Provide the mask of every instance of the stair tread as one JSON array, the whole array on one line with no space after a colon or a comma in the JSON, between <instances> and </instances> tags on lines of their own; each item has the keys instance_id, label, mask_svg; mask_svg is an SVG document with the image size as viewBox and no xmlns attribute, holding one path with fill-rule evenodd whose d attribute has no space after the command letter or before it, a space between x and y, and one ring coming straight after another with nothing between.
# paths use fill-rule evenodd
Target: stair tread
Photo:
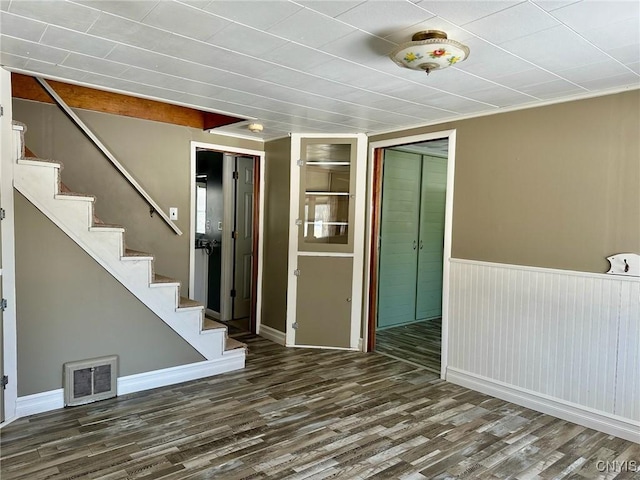
<instances>
[{"instance_id":1,"label":"stair tread","mask_svg":"<svg viewBox=\"0 0 640 480\"><path fill-rule=\"evenodd\" d=\"M177 308L187 308L198 307L202 307L204 306L200 303L194 300L192 300L186 297L180 297L179 307Z\"/></svg>"},{"instance_id":2,"label":"stair tread","mask_svg":"<svg viewBox=\"0 0 640 480\"><path fill-rule=\"evenodd\" d=\"M154 274L153 280L152 283L180 283L179 280L166 276L158 274Z\"/></svg>"},{"instance_id":3,"label":"stair tread","mask_svg":"<svg viewBox=\"0 0 640 480\"><path fill-rule=\"evenodd\" d=\"M225 342L225 351L233 350L238 349L243 349L241 348L247 349L247 344L244 343L229 337L228 337Z\"/></svg>"},{"instance_id":4,"label":"stair tread","mask_svg":"<svg viewBox=\"0 0 640 480\"><path fill-rule=\"evenodd\" d=\"M67 191L65 192L61 192L56 195L59 196L75 197L84 198L91 198L95 200L96 196L89 194L78 193L78 192Z\"/></svg>"},{"instance_id":5,"label":"stair tread","mask_svg":"<svg viewBox=\"0 0 640 480\"><path fill-rule=\"evenodd\" d=\"M153 254L136 250L125 248L125 251L124 256L127 257L153 257Z\"/></svg>"},{"instance_id":6,"label":"stair tread","mask_svg":"<svg viewBox=\"0 0 640 480\"><path fill-rule=\"evenodd\" d=\"M209 318L205 317L204 319L203 330L224 329L228 328L223 324Z\"/></svg>"},{"instance_id":7,"label":"stair tread","mask_svg":"<svg viewBox=\"0 0 640 480\"><path fill-rule=\"evenodd\" d=\"M42 163L54 167L58 167L61 171L63 168L63 164L62 162L49 159L45 159L34 157L23 157L18 159L18 163L34 164L38 163Z\"/></svg>"}]
</instances>

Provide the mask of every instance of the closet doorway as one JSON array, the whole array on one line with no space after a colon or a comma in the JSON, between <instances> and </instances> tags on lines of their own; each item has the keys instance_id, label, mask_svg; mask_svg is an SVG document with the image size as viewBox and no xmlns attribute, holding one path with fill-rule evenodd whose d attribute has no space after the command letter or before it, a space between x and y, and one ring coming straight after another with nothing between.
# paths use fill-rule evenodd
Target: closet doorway
<instances>
[{"instance_id":1,"label":"closet doorway","mask_svg":"<svg viewBox=\"0 0 640 480\"><path fill-rule=\"evenodd\" d=\"M450 141L448 137L391 146L374 150L374 178L371 271L368 335L368 349L418 365L440 375L443 371L442 355L443 279L445 275L445 261L450 257L447 230L447 205L451 198L448 194L449 170Z\"/></svg>"}]
</instances>

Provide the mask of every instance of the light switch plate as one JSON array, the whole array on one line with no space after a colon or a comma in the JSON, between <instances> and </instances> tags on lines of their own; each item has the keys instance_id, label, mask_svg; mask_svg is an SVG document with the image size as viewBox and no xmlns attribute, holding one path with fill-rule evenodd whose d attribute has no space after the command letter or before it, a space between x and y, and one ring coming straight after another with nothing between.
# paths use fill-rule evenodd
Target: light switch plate
<instances>
[{"instance_id":1,"label":"light switch plate","mask_svg":"<svg viewBox=\"0 0 640 480\"><path fill-rule=\"evenodd\" d=\"M176 207L170 207L169 210L169 216L171 220L178 220L178 208Z\"/></svg>"}]
</instances>

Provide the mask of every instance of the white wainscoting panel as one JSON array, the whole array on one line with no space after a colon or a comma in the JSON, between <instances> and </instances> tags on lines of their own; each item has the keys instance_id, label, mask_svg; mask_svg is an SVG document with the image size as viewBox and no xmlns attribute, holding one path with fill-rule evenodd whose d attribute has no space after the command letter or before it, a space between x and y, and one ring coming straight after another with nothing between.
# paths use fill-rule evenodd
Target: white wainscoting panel
<instances>
[{"instance_id":1,"label":"white wainscoting panel","mask_svg":"<svg viewBox=\"0 0 640 480\"><path fill-rule=\"evenodd\" d=\"M640 279L636 278L452 259L450 283L448 365L452 370L550 398L565 404L617 418L628 419L636 426L640 420Z\"/></svg>"}]
</instances>

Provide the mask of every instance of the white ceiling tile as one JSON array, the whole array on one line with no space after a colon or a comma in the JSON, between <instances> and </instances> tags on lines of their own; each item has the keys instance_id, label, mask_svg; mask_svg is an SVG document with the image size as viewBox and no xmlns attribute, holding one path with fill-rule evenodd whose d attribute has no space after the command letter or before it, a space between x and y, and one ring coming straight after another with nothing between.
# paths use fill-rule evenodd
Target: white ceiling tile
<instances>
[{"instance_id":1,"label":"white ceiling tile","mask_svg":"<svg viewBox=\"0 0 640 480\"><path fill-rule=\"evenodd\" d=\"M262 57L263 59L300 70L305 71L317 66L325 64L333 59L333 56L311 48L291 42L289 42L284 45L263 54Z\"/></svg>"},{"instance_id":2,"label":"white ceiling tile","mask_svg":"<svg viewBox=\"0 0 640 480\"><path fill-rule=\"evenodd\" d=\"M111 77L93 73L89 73L84 78L84 82L97 87L103 87L109 90L114 90L118 92L128 92L135 96L140 96L160 100L168 97L175 93L170 90L152 86L144 85L124 79Z\"/></svg>"},{"instance_id":3,"label":"white ceiling tile","mask_svg":"<svg viewBox=\"0 0 640 480\"><path fill-rule=\"evenodd\" d=\"M638 62L637 62L626 64L627 67L637 74L640 75L640 61Z\"/></svg>"},{"instance_id":4,"label":"white ceiling tile","mask_svg":"<svg viewBox=\"0 0 640 480\"><path fill-rule=\"evenodd\" d=\"M23 12L0 15L2 63L14 68L127 93L241 116L264 118L267 132L373 132L449 120L459 115L494 111L503 106L532 106L542 100L572 97L579 93L638 87L640 57L640 37L635 6L611 13L608 3L600 3L600 21L586 2L572 3L501 1L474 2L385 0L355 1L211 1L183 0L171 2L77 1L36 3L44 8L36 11L30 2L0 2L0 7ZM451 68L430 74L399 68L388 58L389 51L419 30L442 30L471 47L470 59ZM570 7L576 12L568 17L574 26L546 27L554 20L541 9L564 18ZM88 36L76 33L96 20ZM44 35L43 25L50 17L53 23ZM270 36L258 30L271 27ZM420 11L416 20L407 12ZM367 34L363 29L375 30L376 35ZM467 22L466 28L453 21ZM244 125L236 131L246 134Z\"/></svg>"},{"instance_id":5,"label":"white ceiling tile","mask_svg":"<svg viewBox=\"0 0 640 480\"><path fill-rule=\"evenodd\" d=\"M532 68L521 72L508 74L503 76L494 78L493 81L501 85L518 90L519 90L523 87L560 80L557 76L544 70L536 68Z\"/></svg>"},{"instance_id":6,"label":"white ceiling tile","mask_svg":"<svg viewBox=\"0 0 640 480\"><path fill-rule=\"evenodd\" d=\"M114 41L136 46L147 49L153 49L162 45L170 39L171 35L152 27L106 13L100 13L100 16L88 31L89 34Z\"/></svg>"},{"instance_id":7,"label":"white ceiling tile","mask_svg":"<svg viewBox=\"0 0 640 480\"><path fill-rule=\"evenodd\" d=\"M585 93L585 89L579 87L561 79L557 79L552 81L534 85L530 85L522 88L520 91L541 99L546 99L555 98L566 95L571 95Z\"/></svg>"},{"instance_id":8,"label":"white ceiling tile","mask_svg":"<svg viewBox=\"0 0 640 480\"><path fill-rule=\"evenodd\" d=\"M320 48L322 51L366 65L371 66L371 62L377 60L382 56L392 64L391 60L387 58L388 54L395 48L395 44L391 42L371 35L367 33L356 30L349 34L335 40L329 42Z\"/></svg>"},{"instance_id":9,"label":"white ceiling tile","mask_svg":"<svg viewBox=\"0 0 640 480\"><path fill-rule=\"evenodd\" d=\"M616 48L640 43L640 18L632 18L627 20L603 27L596 28L583 31L581 35L602 49L606 51Z\"/></svg>"},{"instance_id":10,"label":"white ceiling tile","mask_svg":"<svg viewBox=\"0 0 640 480\"><path fill-rule=\"evenodd\" d=\"M470 99L461 97L457 97L449 95L442 95L437 98L430 100L429 104L434 107L442 108L462 114L467 114L475 112L485 111L489 108L489 111L497 109L497 106L487 106L487 102L480 102Z\"/></svg>"},{"instance_id":11,"label":"white ceiling tile","mask_svg":"<svg viewBox=\"0 0 640 480\"><path fill-rule=\"evenodd\" d=\"M561 24L558 21L530 3L522 3L500 11L496 13L475 21L466 24L465 28L487 40L498 44L532 34Z\"/></svg>"},{"instance_id":12,"label":"white ceiling tile","mask_svg":"<svg viewBox=\"0 0 640 480\"><path fill-rule=\"evenodd\" d=\"M2 35L0 38L0 43L3 52L9 53L14 55L31 59L39 60L50 63L61 63L69 53L66 51L32 42Z\"/></svg>"},{"instance_id":13,"label":"white ceiling tile","mask_svg":"<svg viewBox=\"0 0 640 480\"><path fill-rule=\"evenodd\" d=\"M31 0L29 1L12 1L9 6L9 11L13 13L51 24L68 28L84 32L95 22L99 15L99 11L77 4L69 3L65 3L62 9L59 2L43 0Z\"/></svg>"},{"instance_id":14,"label":"white ceiling tile","mask_svg":"<svg viewBox=\"0 0 640 480\"><path fill-rule=\"evenodd\" d=\"M297 2L305 7L332 17L335 17L349 10L362 3L364 1L362 0L302 0Z\"/></svg>"},{"instance_id":15,"label":"white ceiling tile","mask_svg":"<svg viewBox=\"0 0 640 480\"><path fill-rule=\"evenodd\" d=\"M547 11L552 11L564 7L568 6L569 4L576 3L583 0L534 0L534 3L538 5Z\"/></svg>"},{"instance_id":16,"label":"white ceiling tile","mask_svg":"<svg viewBox=\"0 0 640 480\"><path fill-rule=\"evenodd\" d=\"M139 48L122 45L118 45L105 57L109 60L132 66L137 66L149 69L156 69L163 70L162 65L172 63L172 58L157 53L144 50Z\"/></svg>"},{"instance_id":17,"label":"white ceiling tile","mask_svg":"<svg viewBox=\"0 0 640 480\"><path fill-rule=\"evenodd\" d=\"M134 82L158 87L181 91L183 83L188 83L189 81L176 76L169 75L154 71L134 67L130 67L122 73L119 77L120 78Z\"/></svg>"},{"instance_id":18,"label":"white ceiling tile","mask_svg":"<svg viewBox=\"0 0 640 480\"><path fill-rule=\"evenodd\" d=\"M0 64L7 67L14 68L22 69L27 63L29 59L27 58L10 54L3 51L4 52L0 52Z\"/></svg>"},{"instance_id":19,"label":"white ceiling tile","mask_svg":"<svg viewBox=\"0 0 640 480\"><path fill-rule=\"evenodd\" d=\"M234 0L232 1L222 0L220 1L214 1L202 8L207 11L228 19L247 25L264 30L290 16L303 8L291 2L273 1L269 0L251 1Z\"/></svg>"},{"instance_id":20,"label":"white ceiling tile","mask_svg":"<svg viewBox=\"0 0 640 480\"><path fill-rule=\"evenodd\" d=\"M10 3L10 0L0 0L0 11L7 11Z\"/></svg>"},{"instance_id":21,"label":"white ceiling tile","mask_svg":"<svg viewBox=\"0 0 640 480\"><path fill-rule=\"evenodd\" d=\"M296 87L303 84L311 78L311 76L305 73L294 71L292 69L266 64L266 67L256 76L261 80L266 81L271 83L275 83L290 87Z\"/></svg>"},{"instance_id":22,"label":"white ceiling tile","mask_svg":"<svg viewBox=\"0 0 640 480\"><path fill-rule=\"evenodd\" d=\"M37 72L41 75L67 79L71 81L84 81L86 76L86 72L65 67L59 64L52 63L33 59L29 59L24 67L25 70Z\"/></svg>"},{"instance_id":23,"label":"white ceiling tile","mask_svg":"<svg viewBox=\"0 0 640 480\"><path fill-rule=\"evenodd\" d=\"M83 34L74 31L53 26L48 26L40 42L46 44L70 51L97 57L105 57L116 45L116 43L99 38L88 38Z\"/></svg>"},{"instance_id":24,"label":"white ceiling tile","mask_svg":"<svg viewBox=\"0 0 640 480\"><path fill-rule=\"evenodd\" d=\"M470 75L463 69L455 69L450 68L440 71L432 72L428 77L425 75L424 84L429 87L439 89L448 92L457 93L487 89L493 87L492 83L479 77Z\"/></svg>"},{"instance_id":25,"label":"white ceiling tile","mask_svg":"<svg viewBox=\"0 0 640 480\"><path fill-rule=\"evenodd\" d=\"M594 59L602 58L602 53L582 38L564 27L558 26L539 33L504 43L503 47L521 57L549 70L564 69L593 63ZM541 49L541 45L549 47Z\"/></svg>"},{"instance_id":26,"label":"white ceiling tile","mask_svg":"<svg viewBox=\"0 0 640 480\"><path fill-rule=\"evenodd\" d=\"M521 2L523 0L517 1L479 1L475 0L457 1L443 1L425 0L418 3L419 6L451 22L461 25L474 21L502 10Z\"/></svg>"},{"instance_id":27,"label":"white ceiling tile","mask_svg":"<svg viewBox=\"0 0 640 480\"><path fill-rule=\"evenodd\" d=\"M601 26L605 26L629 19L640 19L640 2L624 0L590 0L571 4L553 11L552 15L575 30L581 33L587 30Z\"/></svg>"},{"instance_id":28,"label":"white ceiling tile","mask_svg":"<svg viewBox=\"0 0 640 480\"><path fill-rule=\"evenodd\" d=\"M445 32L449 39L455 40L464 43L469 38L475 37L473 34L458 26L440 17L433 17L426 20L397 31L385 36L386 39L395 43L399 44L411 41L414 34L421 31L432 30L439 30Z\"/></svg>"},{"instance_id":29,"label":"white ceiling tile","mask_svg":"<svg viewBox=\"0 0 640 480\"><path fill-rule=\"evenodd\" d=\"M586 82L628 73L628 71L622 64L610 59L605 59L604 61L565 70L560 70L556 73L562 77L572 82L580 84Z\"/></svg>"},{"instance_id":30,"label":"white ceiling tile","mask_svg":"<svg viewBox=\"0 0 640 480\"><path fill-rule=\"evenodd\" d=\"M75 2L94 9L110 13L136 21L140 21L156 6L158 2L149 0L142 1L120 0L75 0Z\"/></svg>"},{"instance_id":31,"label":"white ceiling tile","mask_svg":"<svg viewBox=\"0 0 640 480\"><path fill-rule=\"evenodd\" d=\"M536 100L533 96L523 93L498 86L495 86L489 89L469 93L465 96L473 100L483 102L502 107L530 103Z\"/></svg>"},{"instance_id":32,"label":"white ceiling tile","mask_svg":"<svg viewBox=\"0 0 640 480\"><path fill-rule=\"evenodd\" d=\"M80 70L82 70L88 73L91 72L111 76L118 76L124 72L129 66L123 64L76 53L72 53L64 60L63 65Z\"/></svg>"},{"instance_id":33,"label":"white ceiling tile","mask_svg":"<svg viewBox=\"0 0 640 480\"><path fill-rule=\"evenodd\" d=\"M253 56L259 56L274 49L276 49L286 44L288 41L278 37L255 29L237 24L231 23L221 31L209 38L207 42L227 49Z\"/></svg>"},{"instance_id":34,"label":"white ceiling tile","mask_svg":"<svg viewBox=\"0 0 640 480\"><path fill-rule=\"evenodd\" d=\"M202 40L206 40L230 24L230 22L192 7L178 3L172 2L162 1L143 18L142 23L184 35L191 38Z\"/></svg>"},{"instance_id":35,"label":"white ceiling tile","mask_svg":"<svg viewBox=\"0 0 640 480\"><path fill-rule=\"evenodd\" d=\"M42 22L36 21L6 12L2 12L0 15L0 32L4 35L10 36L36 42L39 41L46 28L46 24Z\"/></svg>"},{"instance_id":36,"label":"white ceiling tile","mask_svg":"<svg viewBox=\"0 0 640 480\"><path fill-rule=\"evenodd\" d=\"M434 16L410 2L403 2L391 0L377 0L365 2L339 15L337 19L365 31L379 36L384 37L398 30L404 29Z\"/></svg>"},{"instance_id":37,"label":"white ceiling tile","mask_svg":"<svg viewBox=\"0 0 640 480\"><path fill-rule=\"evenodd\" d=\"M315 12L305 9L303 9L290 16L269 28L268 31L287 39L309 46L317 48L334 40L340 38L353 32L355 29Z\"/></svg>"},{"instance_id":38,"label":"white ceiling tile","mask_svg":"<svg viewBox=\"0 0 640 480\"><path fill-rule=\"evenodd\" d=\"M586 81L581 83L582 86L590 90L598 90L614 88L624 86L630 86L634 88L640 87L640 76L632 72L628 71L622 74L610 77L597 79Z\"/></svg>"},{"instance_id":39,"label":"white ceiling tile","mask_svg":"<svg viewBox=\"0 0 640 480\"><path fill-rule=\"evenodd\" d=\"M470 49L470 56L464 61L457 64L453 68L486 78L491 79L498 77L531 69L534 65L478 38L472 38L467 43Z\"/></svg>"}]
</instances>

